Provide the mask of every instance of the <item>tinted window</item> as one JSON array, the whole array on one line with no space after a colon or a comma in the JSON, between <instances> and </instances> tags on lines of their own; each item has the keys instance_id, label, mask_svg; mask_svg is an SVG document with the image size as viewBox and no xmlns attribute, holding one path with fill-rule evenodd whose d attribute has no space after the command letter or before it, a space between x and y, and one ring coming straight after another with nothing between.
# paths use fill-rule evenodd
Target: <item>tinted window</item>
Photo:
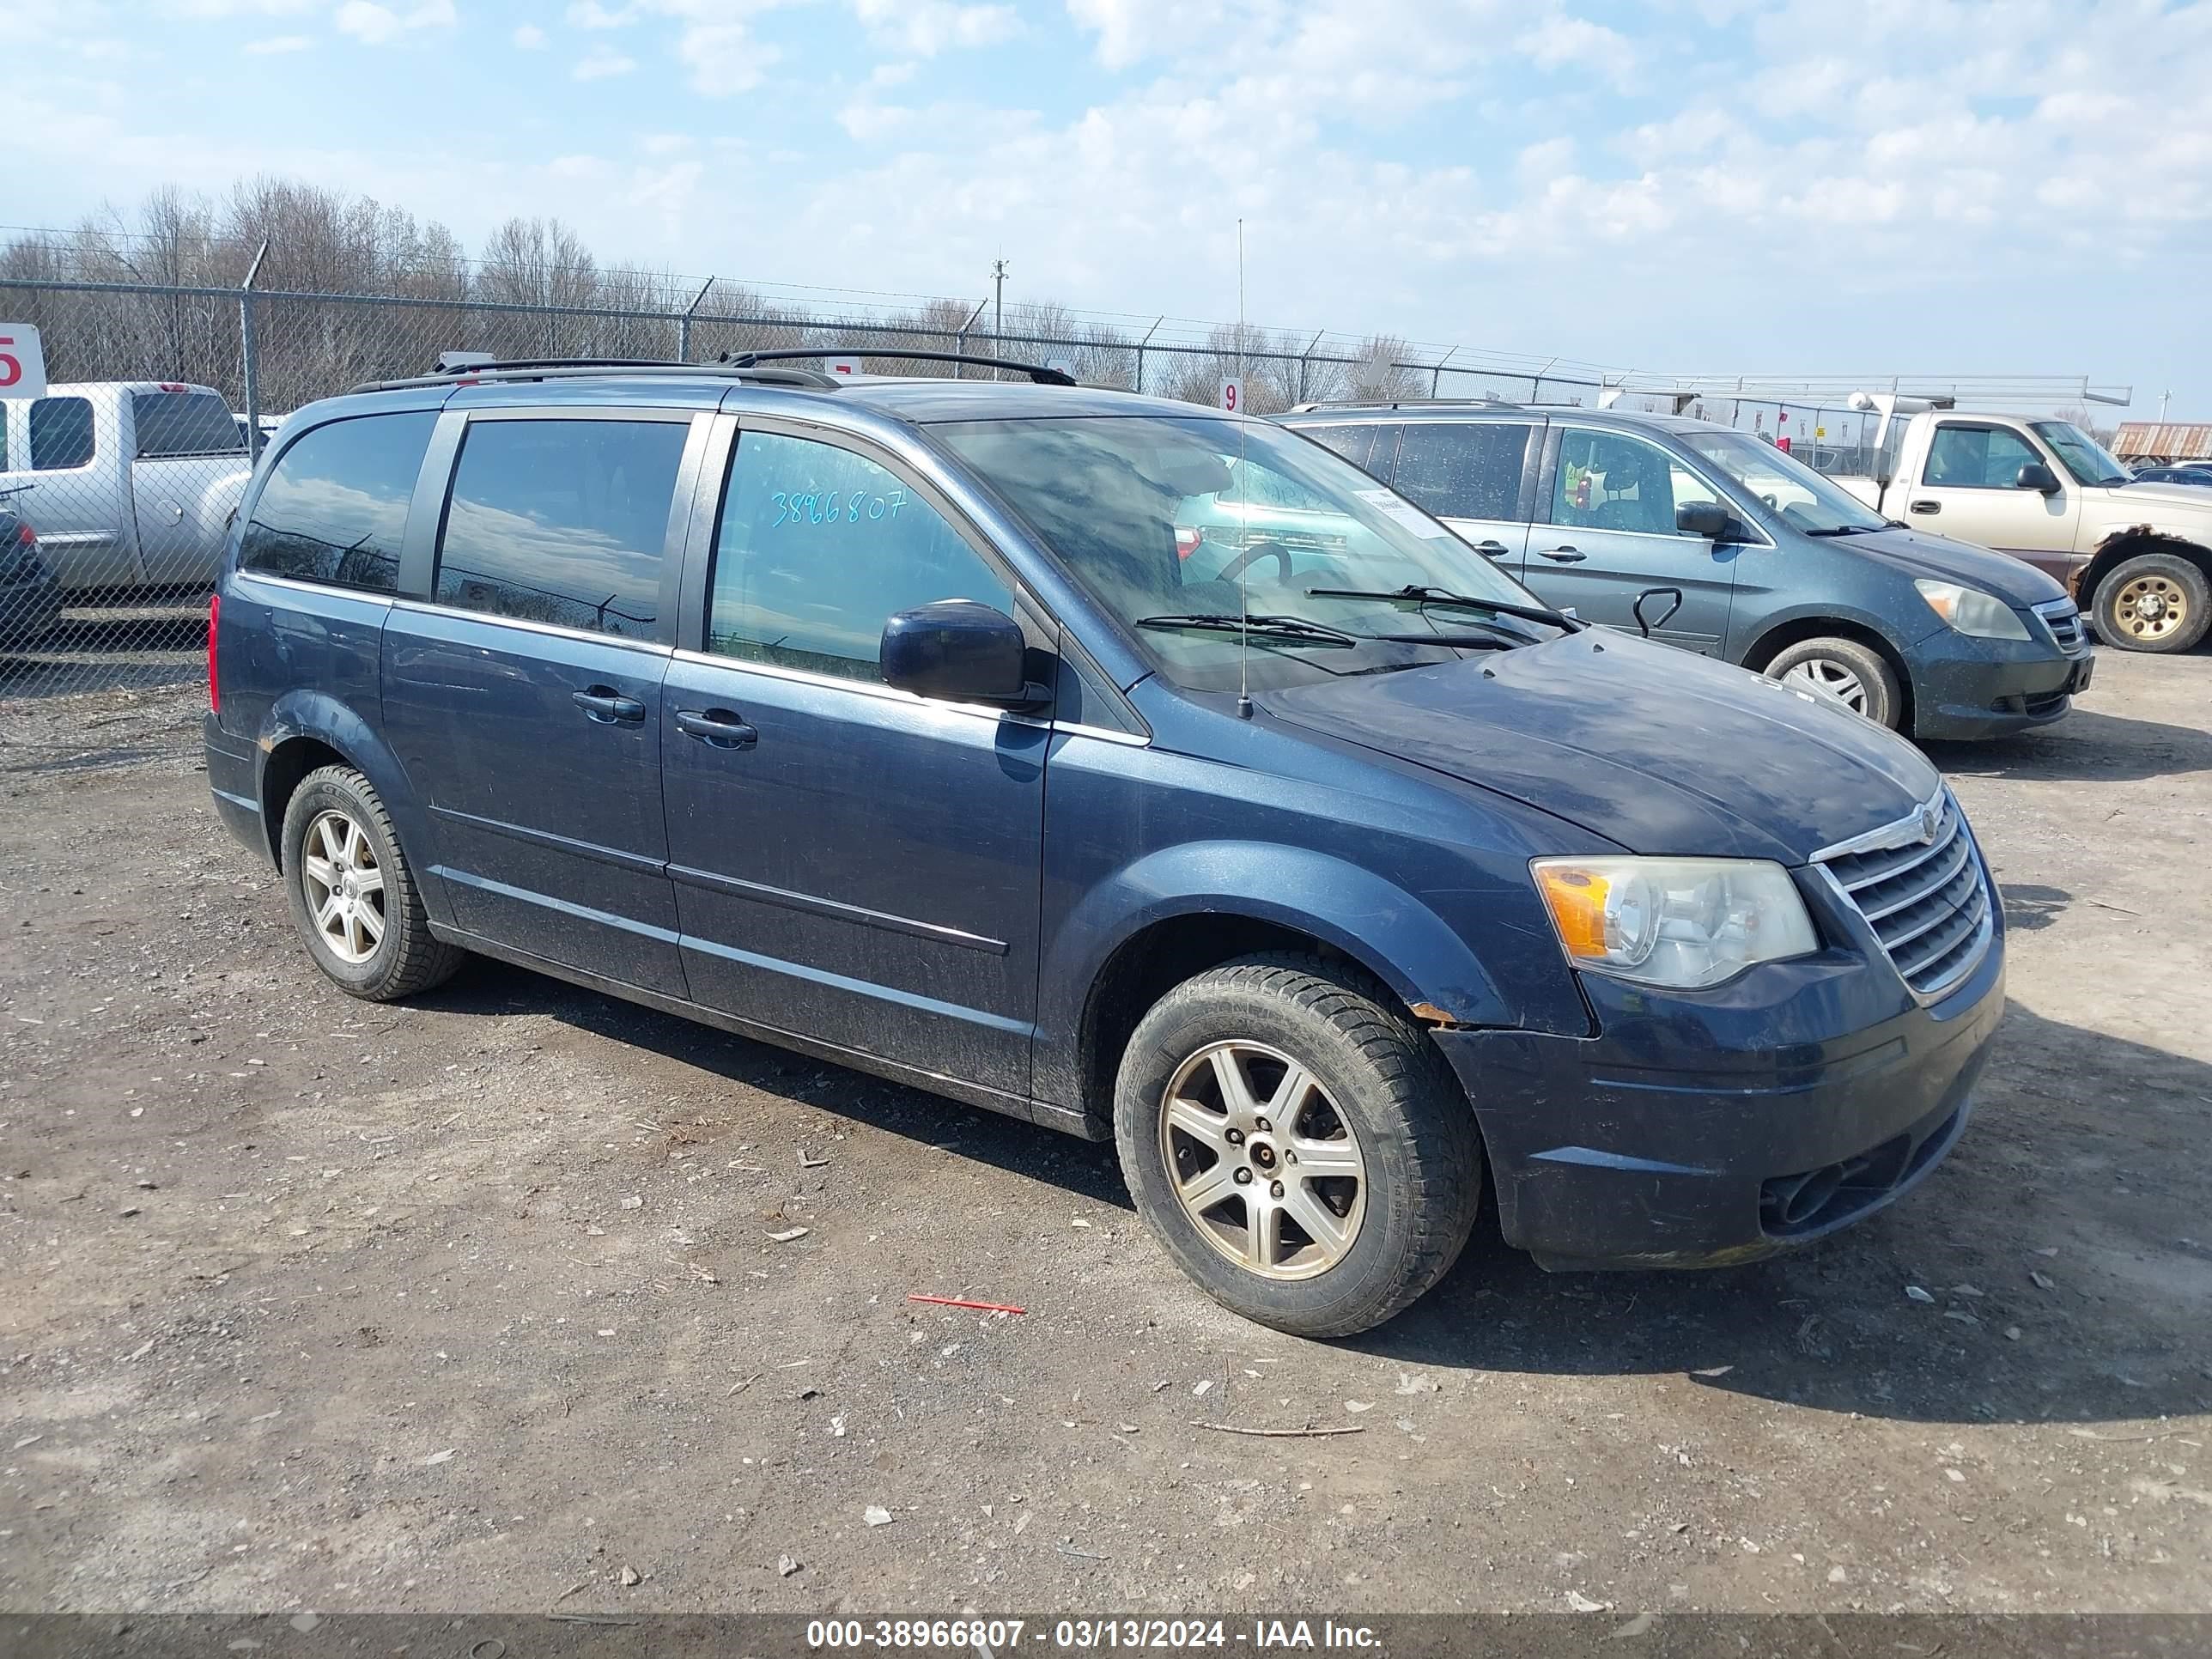
<instances>
[{"instance_id":1,"label":"tinted window","mask_svg":"<svg viewBox=\"0 0 2212 1659\"><path fill-rule=\"evenodd\" d=\"M2011 489L2016 487L2017 472L2024 465L2042 465L2042 458L2023 438L2006 429L1945 423L1936 430L1923 480L1930 486Z\"/></svg>"},{"instance_id":2,"label":"tinted window","mask_svg":"<svg viewBox=\"0 0 2212 1659\"><path fill-rule=\"evenodd\" d=\"M1521 423L1492 422L1407 423L1401 438L1393 487L1436 516L1487 520L1516 519L1524 456L1532 427Z\"/></svg>"},{"instance_id":3,"label":"tinted window","mask_svg":"<svg viewBox=\"0 0 2212 1659\"><path fill-rule=\"evenodd\" d=\"M878 678L880 632L892 613L940 600L969 599L1012 613L1011 592L945 519L887 470L854 453L809 440L752 432L741 437L726 489L714 565L708 647L718 653L866 680Z\"/></svg>"},{"instance_id":4,"label":"tinted window","mask_svg":"<svg viewBox=\"0 0 2212 1659\"><path fill-rule=\"evenodd\" d=\"M1675 503L1714 499L1701 480L1663 449L1641 439L1614 432L1569 428L1563 433L1552 503L1553 521L1559 525L1651 534L1677 535Z\"/></svg>"},{"instance_id":5,"label":"tinted window","mask_svg":"<svg viewBox=\"0 0 2212 1659\"><path fill-rule=\"evenodd\" d=\"M207 392L163 392L132 394L137 458L143 459L244 453L241 426L220 398Z\"/></svg>"},{"instance_id":6,"label":"tinted window","mask_svg":"<svg viewBox=\"0 0 2212 1659\"><path fill-rule=\"evenodd\" d=\"M396 591L400 550L410 497L437 416L433 411L350 418L318 428L304 434L282 454L267 478L243 535L241 563L247 570L377 592Z\"/></svg>"},{"instance_id":7,"label":"tinted window","mask_svg":"<svg viewBox=\"0 0 2212 1659\"><path fill-rule=\"evenodd\" d=\"M29 435L31 465L34 470L60 470L85 466L94 459L95 451L92 405L82 398L53 398L33 401L29 410Z\"/></svg>"},{"instance_id":8,"label":"tinted window","mask_svg":"<svg viewBox=\"0 0 2212 1659\"><path fill-rule=\"evenodd\" d=\"M689 428L683 422L635 421L477 421L471 422L464 440L441 545L435 596L442 603L500 615L629 637L652 638L658 619L664 550L676 476Z\"/></svg>"},{"instance_id":9,"label":"tinted window","mask_svg":"<svg viewBox=\"0 0 2212 1659\"><path fill-rule=\"evenodd\" d=\"M1312 425L1300 424L1293 428L1304 435L1324 445L1363 470L1368 470L1378 428L1373 425Z\"/></svg>"}]
</instances>

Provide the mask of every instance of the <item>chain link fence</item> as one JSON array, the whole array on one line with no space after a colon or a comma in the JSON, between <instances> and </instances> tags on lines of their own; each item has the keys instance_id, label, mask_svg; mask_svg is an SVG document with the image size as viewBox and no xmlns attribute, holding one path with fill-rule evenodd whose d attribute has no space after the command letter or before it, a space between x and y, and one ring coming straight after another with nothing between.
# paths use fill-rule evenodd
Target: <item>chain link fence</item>
<instances>
[{"instance_id":1,"label":"chain link fence","mask_svg":"<svg viewBox=\"0 0 2212 1659\"><path fill-rule=\"evenodd\" d=\"M287 411L367 381L428 373L448 349L510 358L602 358L705 362L751 349L804 348L857 354L865 370L988 376L991 369L902 361L901 349L974 353L1054 364L1084 381L1212 405L1225 379L1242 379L1247 410L1263 416L1313 401L1461 398L1681 411L1755 430L1832 472L1866 470L1867 418L1845 408L1845 397L1777 399L1741 382L1646 382L1593 364L1417 345L1401 339L1077 313L1050 304L995 308L955 300L782 295L721 280L694 284L649 273L594 272L570 304L559 281L523 282L504 266L416 271L398 292L358 294L257 287L262 258L253 253L237 287L88 279L73 270L0 276L0 318L40 330L50 386L43 399L0 398L0 771L64 771L145 752L185 752L202 706L206 599L228 526L256 456Z\"/></svg>"}]
</instances>

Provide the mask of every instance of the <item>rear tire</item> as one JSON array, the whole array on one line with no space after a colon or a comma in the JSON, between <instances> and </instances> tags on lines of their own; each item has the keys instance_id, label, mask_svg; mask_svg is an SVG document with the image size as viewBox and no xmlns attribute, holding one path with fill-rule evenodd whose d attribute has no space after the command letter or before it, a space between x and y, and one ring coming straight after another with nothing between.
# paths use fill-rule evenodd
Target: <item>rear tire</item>
<instances>
[{"instance_id":1,"label":"rear tire","mask_svg":"<svg viewBox=\"0 0 2212 1659\"><path fill-rule=\"evenodd\" d=\"M340 988L365 1000L388 1001L415 994L450 979L467 953L432 936L416 883L381 799L362 775L349 767L332 764L307 775L289 799L282 830L283 876L295 922L318 967Z\"/></svg>"},{"instance_id":2,"label":"rear tire","mask_svg":"<svg viewBox=\"0 0 2212 1659\"><path fill-rule=\"evenodd\" d=\"M1855 641L1839 637L1820 637L1794 643L1775 656L1763 671L1769 678L1799 684L1829 696L1875 723L1899 731L1905 704L1896 676L1878 652Z\"/></svg>"},{"instance_id":3,"label":"rear tire","mask_svg":"<svg viewBox=\"0 0 2212 1659\"><path fill-rule=\"evenodd\" d=\"M2098 584L2093 599L2094 623L2100 640L2117 649L2161 654L2187 651L2201 641L2212 624L2212 585L2201 568L2187 558L2167 553L2148 553L2128 559L2106 574Z\"/></svg>"},{"instance_id":4,"label":"rear tire","mask_svg":"<svg viewBox=\"0 0 2212 1659\"><path fill-rule=\"evenodd\" d=\"M1472 1231L1481 1200L1482 1154L1471 1104L1433 1042L1370 982L1315 958L1270 954L1235 962L1194 977L1169 994L1139 1021L1121 1062L1115 1092L1115 1133L1121 1166L1139 1212L1185 1272L1223 1305L1255 1322L1301 1337L1343 1337L1381 1324L1425 1292L1454 1263Z\"/></svg>"}]
</instances>

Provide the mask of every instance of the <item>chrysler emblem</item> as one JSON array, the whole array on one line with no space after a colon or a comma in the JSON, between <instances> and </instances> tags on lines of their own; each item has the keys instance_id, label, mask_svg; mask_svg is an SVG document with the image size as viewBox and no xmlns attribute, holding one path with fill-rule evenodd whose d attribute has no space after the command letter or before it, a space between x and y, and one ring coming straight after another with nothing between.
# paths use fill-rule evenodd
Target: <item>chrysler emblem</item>
<instances>
[{"instance_id":1,"label":"chrysler emblem","mask_svg":"<svg viewBox=\"0 0 2212 1659\"><path fill-rule=\"evenodd\" d=\"M1919 812L1919 838L1923 845L1931 845L1936 838L1940 819L1938 810L1932 803L1922 806Z\"/></svg>"}]
</instances>

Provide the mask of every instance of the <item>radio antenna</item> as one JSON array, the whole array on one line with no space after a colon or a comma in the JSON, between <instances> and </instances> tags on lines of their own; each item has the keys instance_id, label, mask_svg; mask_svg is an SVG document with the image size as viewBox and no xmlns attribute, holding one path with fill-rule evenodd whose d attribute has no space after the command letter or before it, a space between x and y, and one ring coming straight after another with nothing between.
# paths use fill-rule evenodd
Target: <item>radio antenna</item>
<instances>
[{"instance_id":1,"label":"radio antenna","mask_svg":"<svg viewBox=\"0 0 2212 1659\"><path fill-rule=\"evenodd\" d=\"M1251 720L1254 708L1249 694L1249 584L1252 529L1249 514L1247 457L1247 412L1245 409L1245 354L1246 349L1243 220L1237 219L1237 374L1233 399L1238 429L1239 453L1236 502L1243 532L1237 540L1240 550L1239 589L1240 610L1239 690L1236 708L1238 719Z\"/></svg>"}]
</instances>

